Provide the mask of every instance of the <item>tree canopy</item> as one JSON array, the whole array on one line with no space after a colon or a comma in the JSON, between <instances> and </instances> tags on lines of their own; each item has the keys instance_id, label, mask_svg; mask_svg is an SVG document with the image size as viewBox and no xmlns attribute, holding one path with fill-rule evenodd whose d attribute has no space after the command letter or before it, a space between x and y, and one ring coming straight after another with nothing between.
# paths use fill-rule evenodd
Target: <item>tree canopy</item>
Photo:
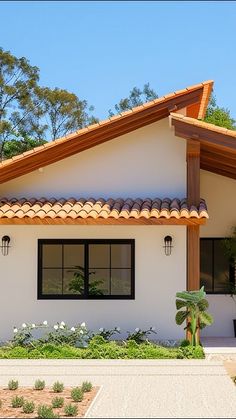
<instances>
[{"instance_id":1,"label":"tree canopy","mask_svg":"<svg viewBox=\"0 0 236 419\"><path fill-rule=\"evenodd\" d=\"M114 111L113 112L110 108L109 112L109 116L112 116L118 113L120 113L131 109L144 103L155 99L158 98L158 94L156 93L154 89L151 88L149 83L145 83L142 89L137 88L139 87L135 87L129 91L129 96L120 100L114 107Z\"/></svg>"},{"instance_id":2,"label":"tree canopy","mask_svg":"<svg viewBox=\"0 0 236 419\"><path fill-rule=\"evenodd\" d=\"M0 158L1 160L23 152L46 142L67 134L97 121L95 117L90 114L93 108L88 108L87 100L82 100L75 94L62 89L57 88L41 87L39 84L39 69L31 65L25 57L17 58L9 52L0 48Z\"/></svg>"},{"instance_id":3,"label":"tree canopy","mask_svg":"<svg viewBox=\"0 0 236 419\"><path fill-rule=\"evenodd\" d=\"M209 123L232 130L236 130L236 120L234 120L230 114L230 110L223 107L219 107L216 102L216 98L213 94L210 99L209 103L204 120L205 122Z\"/></svg>"}]
</instances>

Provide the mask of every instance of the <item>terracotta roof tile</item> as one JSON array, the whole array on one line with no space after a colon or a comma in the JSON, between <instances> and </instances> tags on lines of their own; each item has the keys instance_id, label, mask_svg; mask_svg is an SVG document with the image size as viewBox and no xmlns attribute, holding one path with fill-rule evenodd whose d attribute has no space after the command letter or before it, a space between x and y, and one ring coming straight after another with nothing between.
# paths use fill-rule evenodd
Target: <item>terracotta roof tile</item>
<instances>
[{"instance_id":1,"label":"terracotta roof tile","mask_svg":"<svg viewBox=\"0 0 236 419\"><path fill-rule=\"evenodd\" d=\"M83 198L79 199L72 198L66 199L62 198L58 200L54 198L49 199L43 198L38 199L34 198L29 199L27 198L18 199L14 198L2 198L0 201L0 218L47 218L59 218L64 219L69 218L73 219L80 218L101 218L105 219L110 218L124 218L126 219L133 218L137 219L142 218L148 219L153 218L153 219L164 218L168 219L173 218L177 219L184 218L193 218L197 219L204 218L209 218L205 201L202 199L198 209L194 206L188 207L186 198L181 200L177 198L173 199L166 198L162 200L158 198L152 199L148 198L144 199L137 198L137 199L111 199L106 200L101 198L97 199L91 198L87 200Z\"/></svg>"}]
</instances>

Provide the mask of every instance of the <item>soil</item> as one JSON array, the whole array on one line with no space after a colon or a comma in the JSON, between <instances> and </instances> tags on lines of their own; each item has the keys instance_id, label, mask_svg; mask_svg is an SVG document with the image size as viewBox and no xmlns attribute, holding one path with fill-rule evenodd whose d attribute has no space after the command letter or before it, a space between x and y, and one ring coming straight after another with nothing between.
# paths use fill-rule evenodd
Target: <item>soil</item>
<instances>
[{"instance_id":1,"label":"soil","mask_svg":"<svg viewBox=\"0 0 236 419\"><path fill-rule=\"evenodd\" d=\"M62 408L56 408L52 411L59 417L66 417L64 413L64 406L70 403L78 406L78 415L75 417L83 417L88 409L88 408L98 391L98 387L93 387L91 391L85 393L82 401L77 403L72 400L70 396L71 391L73 387L68 387L64 389L62 393L54 393L51 388L46 387L42 390L36 390L32 388L25 387L21 387L16 390L8 390L8 388L0 388L0 399L2 403L0 410L0 418L33 418L37 417L37 409L40 404L44 404L50 406L53 398L58 397L64 397L64 404ZM33 401L35 404L35 409L34 413L27 414L23 412L22 408L11 408L11 399L15 396L23 396L26 401Z\"/></svg>"}]
</instances>

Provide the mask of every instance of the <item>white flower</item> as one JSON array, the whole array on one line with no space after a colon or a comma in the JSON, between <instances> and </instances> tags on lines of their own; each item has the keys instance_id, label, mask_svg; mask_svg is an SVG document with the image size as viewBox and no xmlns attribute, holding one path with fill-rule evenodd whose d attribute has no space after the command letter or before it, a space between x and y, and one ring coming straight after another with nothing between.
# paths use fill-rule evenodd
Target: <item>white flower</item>
<instances>
[{"instance_id":1,"label":"white flower","mask_svg":"<svg viewBox=\"0 0 236 419\"><path fill-rule=\"evenodd\" d=\"M80 330L80 334L83 334L84 333L83 330Z\"/></svg>"},{"instance_id":2,"label":"white flower","mask_svg":"<svg viewBox=\"0 0 236 419\"><path fill-rule=\"evenodd\" d=\"M71 330L73 332L75 332L76 328L75 330L75 327L71 327L70 331Z\"/></svg>"},{"instance_id":3,"label":"white flower","mask_svg":"<svg viewBox=\"0 0 236 419\"><path fill-rule=\"evenodd\" d=\"M15 328L13 329L14 333L17 333L19 331L17 330L19 329Z\"/></svg>"},{"instance_id":4,"label":"white flower","mask_svg":"<svg viewBox=\"0 0 236 419\"><path fill-rule=\"evenodd\" d=\"M139 328L136 328L135 331L136 332L138 333L140 330Z\"/></svg>"},{"instance_id":5,"label":"white flower","mask_svg":"<svg viewBox=\"0 0 236 419\"><path fill-rule=\"evenodd\" d=\"M99 331L102 332L104 331L104 328L100 328Z\"/></svg>"},{"instance_id":6,"label":"white flower","mask_svg":"<svg viewBox=\"0 0 236 419\"><path fill-rule=\"evenodd\" d=\"M119 333L121 329L120 327L116 327L116 329Z\"/></svg>"},{"instance_id":7,"label":"white flower","mask_svg":"<svg viewBox=\"0 0 236 419\"><path fill-rule=\"evenodd\" d=\"M86 325L84 321L82 324L81 322L81 327L85 327Z\"/></svg>"},{"instance_id":8,"label":"white flower","mask_svg":"<svg viewBox=\"0 0 236 419\"><path fill-rule=\"evenodd\" d=\"M61 323L60 325L60 329L64 329L64 327Z\"/></svg>"},{"instance_id":9,"label":"white flower","mask_svg":"<svg viewBox=\"0 0 236 419\"><path fill-rule=\"evenodd\" d=\"M61 325L64 326L65 326L65 324L62 320L61 322Z\"/></svg>"},{"instance_id":10,"label":"white flower","mask_svg":"<svg viewBox=\"0 0 236 419\"><path fill-rule=\"evenodd\" d=\"M58 325L54 325L54 329L57 330L58 330Z\"/></svg>"},{"instance_id":11,"label":"white flower","mask_svg":"<svg viewBox=\"0 0 236 419\"><path fill-rule=\"evenodd\" d=\"M150 329L151 330L155 331L156 328L152 326Z\"/></svg>"},{"instance_id":12,"label":"white flower","mask_svg":"<svg viewBox=\"0 0 236 419\"><path fill-rule=\"evenodd\" d=\"M44 322L43 320L43 325L47 326L46 325L48 324L46 320Z\"/></svg>"},{"instance_id":13,"label":"white flower","mask_svg":"<svg viewBox=\"0 0 236 419\"><path fill-rule=\"evenodd\" d=\"M24 322L22 325L22 328L26 328L27 326Z\"/></svg>"},{"instance_id":14,"label":"white flower","mask_svg":"<svg viewBox=\"0 0 236 419\"><path fill-rule=\"evenodd\" d=\"M32 328L35 328L37 326L34 324L32 324Z\"/></svg>"}]
</instances>

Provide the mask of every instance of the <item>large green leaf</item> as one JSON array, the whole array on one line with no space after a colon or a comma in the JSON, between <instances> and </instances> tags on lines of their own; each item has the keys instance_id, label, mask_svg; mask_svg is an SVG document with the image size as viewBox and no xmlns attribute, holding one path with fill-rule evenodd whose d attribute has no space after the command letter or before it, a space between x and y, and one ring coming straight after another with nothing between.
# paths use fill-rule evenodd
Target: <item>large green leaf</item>
<instances>
[{"instance_id":1,"label":"large green leaf","mask_svg":"<svg viewBox=\"0 0 236 419\"><path fill-rule=\"evenodd\" d=\"M176 293L176 297L184 300L190 302L198 303L201 300L205 298L206 294L204 290L204 287L203 287L198 291L184 291Z\"/></svg>"},{"instance_id":2,"label":"large green leaf","mask_svg":"<svg viewBox=\"0 0 236 419\"><path fill-rule=\"evenodd\" d=\"M209 313L205 312L200 312L199 315L200 325L202 329L203 327L211 325L213 322L214 321L212 316Z\"/></svg>"},{"instance_id":3,"label":"large green leaf","mask_svg":"<svg viewBox=\"0 0 236 419\"><path fill-rule=\"evenodd\" d=\"M185 301L177 299L176 302L176 309L178 310L184 307L187 307L188 303Z\"/></svg>"},{"instance_id":4,"label":"large green leaf","mask_svg":"<svg viewBox=\"0 0 236 419\"><path fill-rule=\"evenodd\" d=\"M200 311L202 312L206 310L209 306L209 304L207 300L205 299L203 299L197 303L197 305Z\"/></svg>"},{"instance_id":5,"label":"large green leaf","mask_svg":"<svg viewBox=\"0 0 236 419\"><path fill-rule=\"evenodd\" d=\"M185 311L179 311L177 312L175 317L176 323L177 325L181 325L187 318L189 316L189 312L187 310Z\"/></svg>"}]
</instances>

